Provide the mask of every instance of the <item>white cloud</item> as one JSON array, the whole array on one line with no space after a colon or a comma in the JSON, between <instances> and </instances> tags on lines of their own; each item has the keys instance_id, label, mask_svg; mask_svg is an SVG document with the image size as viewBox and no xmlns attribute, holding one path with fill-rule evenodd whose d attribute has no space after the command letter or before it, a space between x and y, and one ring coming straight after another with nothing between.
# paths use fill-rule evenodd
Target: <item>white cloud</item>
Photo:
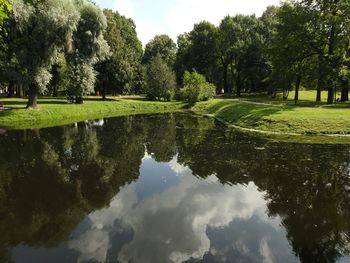
<instances>
[{"instance_id":1,"label":"white cloud","mask_svg":"<svg viewBox=\"0 0 350 263\"><path fill-rule=\"evenodd\" d=\"M268 5L278 5L280 0L218 0L214 1L210 0L171 0L168 2L163 2L160 0L114 0L113 5L113 9L118 11L123 15L130 17L136 22L138 37L145 46L155 35L162 34L167 34L172 37L175 42L178 35L192 30L194 24L199 22L205 20L218 25L221 20L226 14L234 15L238 13L243 14L251 14L256 13L259 17Z\"/></svg>"},{"instance_id":2,"label":"white cloud","mask_svg":"<svg viewBox=\"0 0 350 263\"><path fill-rule=\"evenodd\" d=\"M177 36L182 33L192 30L194 24L204 20L208 21L216 25L218 25L223 18L227 15L244 14L248 15L254 13L258 16L260 16L268 5L278 5L280 0L218 0L214 1L208 0L178 0L176 5L166 17L166 22L173 37Z\"/></svg>"}]
</instances>

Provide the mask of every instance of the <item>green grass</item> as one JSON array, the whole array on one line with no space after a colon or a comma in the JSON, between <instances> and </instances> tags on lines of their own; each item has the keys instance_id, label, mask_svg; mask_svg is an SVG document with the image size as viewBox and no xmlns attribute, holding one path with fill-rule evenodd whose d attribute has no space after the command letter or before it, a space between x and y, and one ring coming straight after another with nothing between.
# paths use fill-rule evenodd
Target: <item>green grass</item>
<instances>
[{"instance_id":1,"label":"green grass","mask_svg":"<svg viewBox=\"0 0 350 263\"><path fill-rule=\"evenodd\" d=\"M350 143L350 138L342 135L350 135L350 108L324 107L294 107L279 105L264 105L233 99L216 99L198 103L191 109L197 114L214 116L228 124L250 132L257 132L273 139L285 140L310 142L315 143L323 142L330 143ZM188 108L188 104L181 102L155 102L147 101L141 97L127 97L115 97L108 101L103 101L96 97L87 98L83 105L68 104L64 98L40 98L38 108L34 110L25 109L26 99L0 99L9 110L0 113L0 127L4 127L20 129L49 127L67 124L84 120L133 114L164 113L182 111ZM325 137L325 135L338 135L334 137ZM305 135L302 140L300 135Z\"/></svg>"},{"instance_id":2,"label":"green grass","mask_svg":"<svg viewBox=\"0 0 350 263\"><path fill-rule=\"evenodd\" d=\"M205 102L197 103L193 110L198 113L211 115L224 121L229 124L241 127L246 129L257 130L270 133L307 134L316 134L320 135L329 134L340 134L338 135L350 134L350 109L328 108L291 107L277 106L270 106L247 103L229 99L218 99Z\"/></svg>"},{"instance_id":3,"label":"green grass","mask_svg":"<svg viewBox=\"0 0 350 263\"><path fill-rule=\"evenodd\" d=\"M300 91L299 96L299 100L297 104L298 106L315 107L324 107L341 108L345 108L350 107L350 102L342 103L339 102L331 105L327 105L327 91L322 91L321 96L321 102L316 102L316 90L309 90L307 91ZM258 102L279 105L294 106L294 95L296 94L292 90L289 95L287 100L283 100L281 92L277 94L276 98L272 98L263 94L243 94L241 100L253 101ZM340 98L340 93L338 93L336 98Z\"/></svg>"},{"instance_id":4,"label":"green grass","mask_svg":"<svg viewBox=\"0 0 350 263\"><path fill-rule=\"evenodd\" d=\"M102 101L99 97L91 97L85 100L83 105L67 104L66 98L40 98L38 102L38 108L33 110L25 109L26 103L25 99L14 98L8 99L0 98L0 102L4 102L5 108L10 108L0 113L0 127L15 128L15 129L38 128L48 127L62 125L89 119L95 119L99 118L133 114L162 113L180 111L187 105L181 102L155 102L147 101L140 97L130 97L116 98L106 101Z\"/></svg>"}]
</instances>

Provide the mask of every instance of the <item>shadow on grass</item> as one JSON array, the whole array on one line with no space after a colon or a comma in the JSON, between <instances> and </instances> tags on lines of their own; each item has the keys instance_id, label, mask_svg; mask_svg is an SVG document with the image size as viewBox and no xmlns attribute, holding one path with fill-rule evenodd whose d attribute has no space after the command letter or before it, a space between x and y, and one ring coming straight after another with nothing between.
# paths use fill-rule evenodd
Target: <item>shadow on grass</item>
<instances>
[{"instance_id":1,"label":"shadow on grass","mask_svg":"<svg viewBox=\"0 0 350 263\"><path fill-rule=\"evenodd\" d=\"M230 123L239 125L244 124L244 126L250 127L254 128L260 120L264 119L264 122L267 122L266 117L273 115L279 112L294 111L295 107L269 107L264 105L260 105L245 103L234 102L229 100L225 100L214 103L213 105L206 108L209 113L213 114L217 117L226 121Z\"/></svg>"},{"instance_id":2,"label":"shadow on grass","mask_svg":"<svg viewBox=\"0 0 350 263\"><path fill-rule=\"evenodd\" d=\"M141 101L152 101L150 100L145 97L131 97L133 96L129 97L125 96L126 97L122 97L115 99L118 100L126 100Z\"/></svg>"}]
</instances>

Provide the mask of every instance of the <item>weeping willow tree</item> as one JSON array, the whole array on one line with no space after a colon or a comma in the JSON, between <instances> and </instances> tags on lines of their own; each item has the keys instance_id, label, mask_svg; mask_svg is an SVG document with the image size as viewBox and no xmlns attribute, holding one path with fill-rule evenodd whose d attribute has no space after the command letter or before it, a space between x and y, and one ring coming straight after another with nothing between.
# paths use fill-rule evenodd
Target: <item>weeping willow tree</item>
<instances>
[{"instance_id":1,"label":"weeping willow tree","mask_svg":"<svg viewBox=\"0 0 350 263\"><path fill-rule=\"evenodd\" d=\"M108 54L108 46L106 42L103 38L103 32L106 27L105 17L98 7L94 4L87 0L45 0L47 1L35 0L30 1L24 0L12 0L13 13L11 12L8 23L10 44L13 51L12 61L12 65L15 69L17 80L25 84L28 95L28 99L27 108L36 108L38 95L47 91L48 85L52 78L52 67L56 62L59 54L65 53L69 64L70 90L79 98L93 90L95 79L95 74L92 66Z\"/></svg>"},{"instance_id":2,"label":"weeping willow tree","mask_svg":"<svg viewBox=\"0 0 350 263\"><path fill-rule=\"evenodd\" d=\"M13 11L10 16L9 27L12 49L14 52L14 59L17 63L18 67L18 72L23 83L27 83L28 89L28 99L27 108L35 108L37 105L37 100L38 94L43 93L51 79L51 67L59 50L64 48L68 38L76 29L79 18L79 14L72 0L50 0L44 1L34 0L32 1L12 0Z\"/></svg>"},{"instance_id":3,"label":"weeping willow tree","mask_svg":"<svg viewBox=\"0 0 350 263\"><path fill-rule=\"evenodd\" d=\"M103 36L104 31L106 30L107 24L106 18L102 11L95 5L87 1L80 0L75 2L78 10L79 10L80 16L77 27L72 36L72 41L70 44L70 50L68 51L69 73L69 77L71 80L68 90L68 94L75 97L76 103L83 103L83 96L92 93L94 89L96 77L96 73L94 69L94 65L99 62L102 61L109 56L109 47Z\"/></svg>"}]
</instances>

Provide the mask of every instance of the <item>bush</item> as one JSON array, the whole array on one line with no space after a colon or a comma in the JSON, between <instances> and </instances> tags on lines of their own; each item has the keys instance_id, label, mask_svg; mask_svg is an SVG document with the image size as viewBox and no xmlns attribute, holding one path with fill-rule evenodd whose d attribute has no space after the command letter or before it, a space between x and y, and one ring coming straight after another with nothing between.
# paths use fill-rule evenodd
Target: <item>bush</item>
<instances>
[{"instance_id":1,"label":"bush","mask_svg":"<svg viewBox=\"0 0 350 263\"><path fill-rule=\"evenodd\" d=\"M191 72L186 71L183 78L184 88L181 90L180 95L183 100L190 102L194 102L203 101L207 100L211 98L215 95L215 89L216 91L215 85L212 84L207 82L204 76L196 72L189 73Z\"/></svg>"},{"instance_id":2,"label":"bush","mask_svg":"<svg viewBox=\"0 0 350 263\"><path fill-rule=\"evenodd\" d=\"M158 55L153 58L150 61L147 65L146 76L146 87L145 91L148 98L152 100L162 100L170 101L174 95L175 90L176 86L176 80L175 73L171 69L161 57L162 56Z\"/></svg>"}]
</instances>

